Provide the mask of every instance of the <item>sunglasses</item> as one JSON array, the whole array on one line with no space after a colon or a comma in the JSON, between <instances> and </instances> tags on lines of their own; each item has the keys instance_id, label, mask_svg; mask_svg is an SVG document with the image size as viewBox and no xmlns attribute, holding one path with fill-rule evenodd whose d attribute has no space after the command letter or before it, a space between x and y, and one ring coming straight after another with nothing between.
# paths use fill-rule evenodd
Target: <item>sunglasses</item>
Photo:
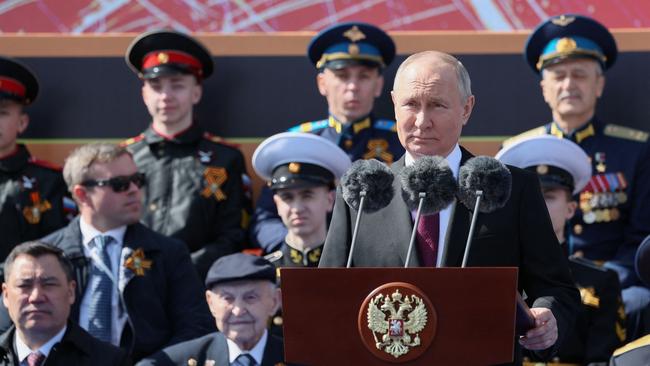
<instances>
[{"instance_id":1,"label":"sunglasses","mask_svg":"<svg viewBox=\"0 0 650 366\"><path fill-rule=\"evenodd\" d=\"M129 189L131 182L135 184L138 188L142 188L146 183L146 177L144 173L139 173L139 172L129 176L119 176L108 179L102 180L88 180L81 183L81 185L86 187L90 187L99 186L97 187L110 186L113 191L117 193L126 191Z\"/></svg>"}]
</instances>

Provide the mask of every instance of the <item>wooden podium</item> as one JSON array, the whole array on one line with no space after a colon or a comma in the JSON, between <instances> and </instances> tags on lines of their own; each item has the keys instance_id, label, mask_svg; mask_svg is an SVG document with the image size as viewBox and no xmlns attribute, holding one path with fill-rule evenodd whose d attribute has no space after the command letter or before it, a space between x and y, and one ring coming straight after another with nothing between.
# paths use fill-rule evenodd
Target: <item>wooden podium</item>
<instances>
[{"instance_id":1,"label":"wooden podium","mask_svg":"<svg viewBox=\"0 0 650 366\"><path fill-rule=\"evenodd\" d=\"M283 321L286 362L312 366L327 365L484 365L512 362L515 336L515 317L517 302L517 268L322 268L318 269L296 268L281 268ZM409 352L420 352L416 358L407 361L409 354L397 357L389 355L363 339L360 333L369 331L363 306L368 300L370 294L380 286L395 282L411 285L420 290L428 298L434 313L429 315L428 326L434 328L429 346L422 335L423 345L412 347Z\"/></svg>"}]
</instances>

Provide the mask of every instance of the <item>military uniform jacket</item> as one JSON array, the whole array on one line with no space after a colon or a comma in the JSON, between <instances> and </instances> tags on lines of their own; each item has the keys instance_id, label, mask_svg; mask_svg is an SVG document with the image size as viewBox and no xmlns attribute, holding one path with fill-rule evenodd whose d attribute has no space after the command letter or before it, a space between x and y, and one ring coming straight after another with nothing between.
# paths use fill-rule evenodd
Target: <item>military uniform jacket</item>
<instances>
[{"instance_id":1,"label":"military uniform jacket","mask_svg":"<svg viewBox=\"0 0 650 366\"><path fill-rule=\"evenodd\" d=\"M196 365L229 366L229 354L227 341L225 336L219 332L206 335L206 336L169 347L154 355L141 361L137 366L148 366ZM261 366L283 366L283 342L281 338L268 334L267 341L264 350ZM196 361L191 363L190 359Z\"/></svg>"},{"instance_id":2,"label":"military uniform jacket","mask_svg":"<svg viewBox=\"0 0 650 366\"><path fill-rule=\"evenodd\" d=\"M625 314L621 296L620 284L616 272L597 266L591 261L580 258L570 258L569 263L574 280L580 292L583 305L577 315L575 325L560 348L556 356L561 362L578 364L601 363L607 362L615 349L621 345L625 338ZM532 353L526 352L533 360L538 360Z\"/></svg>"},{"instance_id":3,"label":"military uniform jacket","mask_svg":"<svg viewBox=\"0 0 650 366\"><path fill-rule=\"evenodd\" d=\"M127 149L132 152L134 160L139 170L147 175L147 185L144 189L144 213L142 219L143 224L162 234L176 238L187 244L192 254L192 260L203 279L212 263L221 256L239 251L244 237L244 230L242 226L243 195L242 176L245 172L243 156L239 150L231 146L218 142L219 138L204 132L196 123L187 130L168 139L160 135L151 127L138 137L125 141Z\"/></svg>"},{"instance_id":4,"label":"military uniform jacket","mask_svg":"<svg viewBox=\"0 0 650 366\"><path fill-rule=\"evenodd\" d=\"M284 241L282 243L281 249L264 257L272 262L277 268L286 267L317 267L321 257L324 244L304 251L301 251L292 247Z\"/></svg>"},{"instance_id":5,"label":"military uniform jacket","mask_svg":"<svg viewBox=\"0 0 650 366\"><path fill-rule=\"evenodd\" d=\"M504 146L513 140L529 136L548 134L569 139L581 146L591 159L594 174L585 189L576 197L579 207L571 222L571 252L582 251L587 259L610 262L620 275L622 289L639 283L634 272L633 262L636 249L641 241L650 234L650 155L650 145L647 132L611 124L605 124L595 118L568 136L553 122L524 133L504 142Z\"/></svg>"},{"instance_id":6,"label":"military uniform jacket","mask_svg":"<svg viewBox=\"0 0 650 366\"><path fill-rule=\"evenodd\" d=\"M504 207L488 214L479 214L467 267L519 267L518 286L528 294L532 306L550 308L557 321L559 333L558 344L562 342L565 335L572 326L576 314L580 307L579 294L573 282L566 260L554 234L546 206L543 199L538 179L533 173L509 166L512 177L511 195ZM353 267L404 267L413 225L412 213L400 194L396 193L388 206L374 213L366 213L362 218L352 261ZM340 186L337 193L331 224L329 229L319 267L346 267L347 259L357 212L348 206L343 199ZM446 256L442 258L442 264L447 267L457 267L461 265L470 225L472 212L461 203L457 203L449 223ZM406 166L402 158L390 167L395 175L393 185L396 192L402 192L398 173ZM462 154L461 167L472 155L461 147ZM515 357L520 359L521 353L518 342L515 342ZM417 250L413 250L412 257L415 263L420 263Z\"/></svg>"},{"instance_id":7,"label":"military uniform jacket","mask_svg":"<svg viewBox=\"0 0 650 366\"><path fill-rule=\"evenodd\" d=\"M390 120L376 119L372 116L365 117L355 122L345 125L330 116L328 119L306 122L291 128L290 132L304 132L316 134L329 140L341 147L348 155L352 161L363 159L376 159L390 165L404 154L404 149L399 141L396 130L396 123ZM277 213L270 189L265 187L262 192L257 202L254 218L251 228L252 242L261 247L267 252L278 249L287 232Z\"/></svg>"},{"instance_id":8,"label":"military uniform jacket","mask_svg":"<svg viewBox=\"0 0 650 366\"><path fill-rule=\"evenodd\" d=\"M126 307L127 321L121 337L121 347L128 350L133 360L138 360L167 346L204 335L214 330L214 322L205 301L204 288L196 272L192 266L186 246L180 242L155 232L138 223L128 226L124 238L120 259L121 264L118 287L121 301ZM78 217L66 227L41 240L62 249L74 265L76 280L76 297L70 317L78 321L80 312L79 308L88 283L91 269L90 259L84 255Z\"/></svg>"},{"instance_id":9,"label":"military uniform jacket","mask_svg":"<svg viewBox=\"0 0 650 366\"><path fill-rule=\"evenodd\" d=\"M74 205L71 200L67 198L67 188L59 169L48 163L32 158L24 145L18 145L17 150L13 155L0 159L0 230L2 234L0 238L0 262L4 260L14 246L23 242L40 238L64 226L67 222L64 206L64 198L69 209L74 212Z\"/></svg>"},{"instance_id":10,"label":"military uniform jacket","mask_svg":"<svg viewBox=\"0 0 650 366\"><path fill-rule=\"evenodd\" d=\"M68 322L67 329L61 341L54 345L42 366L113 366L132 365L129 360L125 351L119 348L104 342L97 340L80 327L73 322ZM18 357L14 346L15 328L12 327L0 336L0 366L19 366Z\"/></svg>"}]
</instances>

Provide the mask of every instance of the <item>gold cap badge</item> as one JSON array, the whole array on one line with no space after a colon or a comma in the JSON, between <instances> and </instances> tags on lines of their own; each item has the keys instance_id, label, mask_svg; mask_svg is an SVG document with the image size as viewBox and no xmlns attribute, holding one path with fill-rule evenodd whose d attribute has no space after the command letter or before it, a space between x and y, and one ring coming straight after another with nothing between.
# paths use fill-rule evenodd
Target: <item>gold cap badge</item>
<instances>
[{"instance_id":1,"label":"gold cap badge","mask_svg":"<svg viewBox=\"0 0 650 366\"><path fill-rule=\"evenodd\" d=\"M160 52L159 54L158 52L157 58L160 63L163 64L167 63L169 60L169 56L168 54L164 52Z\"/></svg>"},{"instance_id":2,"label":"gold cap badge","mask_svg":"<svg viewBox=\"0 0 650 366\"><path fill-rule=\"evenodd\" d=\"M562 15L557 18L552 19L552 23L556 25L561 26L563 27L568 25L574 21L575 19L575 17L571 16Z\"/></svg>"},{"instance_id":3,"label":"gold cap badge","mask_svg":"<svg viewBox=\"0 0 650 366\"><path fill-rule=\"evenodd\" d=\"M538 165L536 169L537 174L542 175L543 175L547 174L549 169L547 165L541 164L542 165Z\"/></svg>"},{"instance_id":4,"label":"gold cap badge","mask_svg":"<svg viewBox=\"0 0 650 366\"><path fill-rule=\"evenodd\" d=\"M291 173L295 174L300 172L301 167L300 163L293 162L289 164L288 168Z\"/></svg>"},{"instance_id":5,"label":"gold cap badge","mask_svg":"<svg viewBox=\"0 0 650 366\"><path fill-rule=\"evenodd\" d=\"M364 34L356 25L351 28L343 33L343 36L349 39L353 42L357 42L366 38L365 34Z\"/></svg>"},{"instance_id":6,"label":"gold cap badge","mask_svg":"<svg viewBox=\"0 0 650 366\"><path fill-rule=\"evenodd\" d=\"M556 45L556 49L558 52L565 53L574 51L577 47L576 41L569 37L565 37L558 40L558 41Z\"/></svg>"},{"instance_id":7,"label":"gold cap badge","mask_svg":"<svg viewBox=\"0 0 650 366\"><path fill-rule=\"evenodd\" d=\"M359 54L359 46L356 44L350 44L348 48L348 53L353 56L355 56Z\"/></svg>"}]
</instances>

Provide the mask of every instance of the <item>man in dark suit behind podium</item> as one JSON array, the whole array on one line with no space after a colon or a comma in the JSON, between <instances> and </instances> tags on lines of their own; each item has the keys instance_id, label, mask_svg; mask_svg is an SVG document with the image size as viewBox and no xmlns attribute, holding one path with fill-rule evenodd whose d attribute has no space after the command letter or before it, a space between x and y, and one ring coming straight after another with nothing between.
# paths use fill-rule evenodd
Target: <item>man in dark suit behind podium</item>
<instances>
[{"instance_id":1,"label":"man in dark suit behind podium","mask_svg":"<svg viewBox=\"0 0 650 366\"><path fill-rule=\"evenodd\" d=\"M519 266L519 287L527 294L536 326L517 342L526 348L549 356L556 348L552 347L571 327L571 320L580 305L578 292L572 282L568 267L555 237L536 176L513 167L509 167L512 177L511 195L504 207L488 214L481 213L467 266ZM400 141L406 150L406 155L390 167L396 173L419 157L433 155L445 157L456 177L460 167L473 155L458 145L462 127L467 123L474 105L469 76L463 65L451 55L428 50L411 56L398 68L392 93ZM378 212L364 215L352 259L355 267L400 267L404 265L413 224L413 216L400 194L400 183L396 177L393 185L397 191L388 206ZM435 266L460 266L471 220L471 211L461 204L453 204L440 212L432 228L425 228L418 236L427 237L426 231L439 233L428 235L435 243L420 244L414 254L419 264L431 263ZM324 267L344 266L347 260L356 211L346 205L339 187L331 224L320 265ZM516 350L515 361L520 362L520 349Z\"/></svg>"}]
</instances>

